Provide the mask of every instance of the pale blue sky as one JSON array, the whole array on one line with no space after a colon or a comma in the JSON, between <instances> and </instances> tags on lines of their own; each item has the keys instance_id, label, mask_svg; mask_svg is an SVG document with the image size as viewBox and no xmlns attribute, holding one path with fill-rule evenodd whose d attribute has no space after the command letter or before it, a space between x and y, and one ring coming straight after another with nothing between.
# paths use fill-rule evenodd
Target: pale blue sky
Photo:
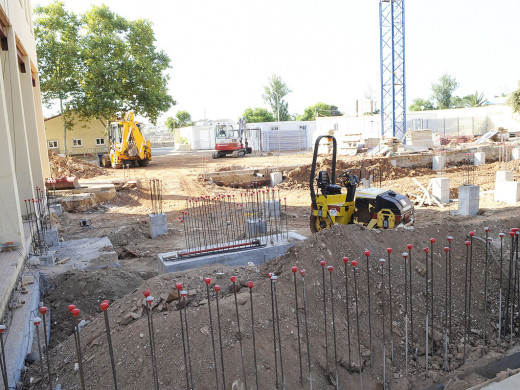
<instances>
[{"instance_id":1,"label":"pale blue sky","mask_svg":"<svg viewBox=\"0 0 520 390\"><path fill-rule=\"evenodd\" d=\"M171 59L169 91L179 104L166 114L172 115L179 110L188 110L194 119L209 118L236 118L248 107L265 106L261 96L269 76L275 73L281 76L293 92L287 96L290 113L302 113L304 108L320 101L336 105L344 111L355 98L362 98L371 89L378 100L380 95L379 56L379 0L263 0L259 1L243 0L140 0L65 0L66 8L75 12L83 12L93 4L106 4L114 11L129 19L146 18L153 22L159 48L168 53ZM511 0L429 0L406 1L407 103L416 97L429 98L432 84L446 71L461 83L455 94L466 95L477 90L489 97L503 92L508 93L517 88L520 77L520 35L517 28L520 15L520 2ZM51 0L33 0L33 4L48 4Z\"/></svg>"}]
</instances>

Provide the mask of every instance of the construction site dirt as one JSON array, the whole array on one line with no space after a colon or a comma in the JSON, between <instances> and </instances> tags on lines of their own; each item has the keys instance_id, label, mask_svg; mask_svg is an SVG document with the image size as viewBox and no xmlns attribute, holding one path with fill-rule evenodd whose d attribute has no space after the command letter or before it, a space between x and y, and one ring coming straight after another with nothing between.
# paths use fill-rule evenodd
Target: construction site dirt
<instances>
[{"instance_id":1,"label":"construction site dirt","mask_svg":"<svg viewBox=\"0 0 520 390\"><path fill-rule=\"evenodd\" d=\"M502 165L497 162L475 167L473 183L481 186L480 215L465 217L458 215L456 202L440 206L416 207L414 229L370 230L355 225L334 227L311 236L309 226L310 204L308 187L311 155L307 153L212 160L209 152L203 153L176 153L155 157L147 168L135 168L128 171L100 169L104 175L91 177L85 181L135 180L138 184L132 188L120 187L114 199L87 211L64 213L57 224L63 240L108 236L118 256L120 268L69 271L48 280L50 288L43 301L52 311L50 356L54 382L68 389L81 388L78 372L74 368L75 356L72 317L67 310L67 304L76 304L87 323L82 329L83 367L88 389L108 389L113 387L104 321L99 305L102 300L110 299L111 334L120 389L150 389L154 387L144 290L151 290L158 375L160 388L175 389L186 388L183 348L178 310L183 307L174 284L181 281L187 292L186 303L194 389L216 389L205 277L211 278L211 304L216 327L214 284L222 285L219 301L227 388L244 388L239 338L243 345L248 388L255 388L249 282L253 281L254 325L259 389L275 388L277 373L281 382L280 360L274 358L271 282L267 276L270 271L278 277L276 283L279 314L279 331L286 388L310 388L307 367L307 340L310 354L313 389L335 388L335 359L338 365L339 388L360 388L360 382L352 260L357 260L359 322L363 389L383 388L383 322L386 327L386 381L389 389L422 389L442 384L452 389L465 389L490 379L479 374L479 368L506 355L511 349L505 335L498 344L498 297L500 246L499 232L505 232L504 262L508 261L510 241L508 231L518 224L518 207L494 202L492 192L496 172ZM281 170L285 180L279 185L281 198L287 198L287 228L310 238L297 244L285 255L259 266L227 267L220 265L207 266L180 273L157 275L156 254L186 248L180 217L188 198L210 195L230 194L239 196L243 189L220 186L207 180L207 173L252 168ZM387 158L364 160L358 157L339 157L338 171L369 166L378 166L382 172L381 185L417 199L423 195L411 177L426 187L430 179L439 177L439 173L428 168L395 168ZM434 310L433 352L426 373L425 318L425 247L430 247L430 238L436 238L432 253L435 291ZM405 371L404 299L405 295L403 252L408 252L407 244L412 244L412 275L414 343L410 350L408 377ZM448 347L449 369L446 373L444 350L445 247L452 235L453 334ZM168 220L168 234L149 239L148 215L152 210L148 186L150 178L163 181L163 208ZM476 232L473 242L473 292L471 314L472 327L467 340L467 357L463 365L466 240L470 231ZM297 274L299 303L296 308L292 265L305 270L309 335L300 337L303 363L303 379L300 373L296 310L303 325L302 276ZM383 320L380 265L379 259L388 257L387 248L392 248L393 325L389 322L388 301ZM337 356L334 360L329 275L326 280L327 326L324 321L321 259L334 266L333 281ZM487 344L482 343L486 249L484 227L489 227L492 238L488 286L490 293L487 303ZM450 197L455 199L467 173L464 166L448 166L442 176L450 179ZM370 250L370 267L372 350L370 354L365 250ZM40 388L39 368L34 364L24 375L24 389ZM235 300L229 276L238 276L238 304L241 332L237 332ZM344 256L351 258L347 268L350 297L346 305ZM394 337L394 360L390 360L390 334ZM385 294L388 298L388 268L385 272ZM518 172L518 164L509 163L508 169ZM80 220L90 219L90 226L80 226ZM325 325L328 330L328 351L324 335ZM347 306L351 317L350 326L346 322ZM351 338L350 355L347 340L349 329ZM331 165L325 157L321 166Z\"/></svg>"}]
</instances>

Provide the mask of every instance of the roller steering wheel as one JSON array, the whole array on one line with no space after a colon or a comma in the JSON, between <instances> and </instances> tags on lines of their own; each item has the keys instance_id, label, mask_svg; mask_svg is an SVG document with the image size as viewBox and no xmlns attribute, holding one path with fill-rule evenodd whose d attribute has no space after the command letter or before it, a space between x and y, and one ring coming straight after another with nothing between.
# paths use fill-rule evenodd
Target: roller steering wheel
<instances>
[{"instance_id":1,"label":"roller steering wheel","mask_svg":"<svg viewBox=\"0 0 520 390\"><path fill-rule=\"evenodd\" d=\"M343 185L346 186L347 184L352 185L358 185L360 182L359 177L353 174L352 173L353 169L351 169L341 173L338 177L338 178Z\"/></svg>"}]
</instances>

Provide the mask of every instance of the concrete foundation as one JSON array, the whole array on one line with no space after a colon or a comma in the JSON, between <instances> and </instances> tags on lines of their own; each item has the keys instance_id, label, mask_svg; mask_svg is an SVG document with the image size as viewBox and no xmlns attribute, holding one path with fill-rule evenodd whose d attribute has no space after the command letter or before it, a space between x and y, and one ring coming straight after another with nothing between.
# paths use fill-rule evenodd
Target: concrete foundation
<instances>
[{"instance_id":1,"label":"concrete foundation","mask_svg":"<svg viewBox=\"0 0 520 390\"><path fill-rule=\"evenodd\" d=\"M59 245L58 232L57 226L53 228L44 232L44 241L46 245L50 247Z\"/></svg>"},{"instance_id":2,"label":"concrete foundation","mask_svg":"<svg viewBox=\"0 0 520 390\"><path fill-rule=\"evenodd\" d=\"M49 206L49 209L50 213L54 213L57 216L61 216L63 212L63 208L61 204L56 204Z\"/></svg>"},{"instance_id":3,"label":"concrete foundation","mask_svg":"<svg viewBox=\"0 0 520 390\"><path fill-rule=\"evenodd\" d=\"M55 265L55 259L54 254L50 253L48 253L38 257L42 266L51 267Z\"/></svg>"},{"instance_id":4,"label":"concrete foundation","mask_svg":"<svg viewBox=\"0 0 520 390\"><path fill-rule=\"evenodd\" d=\"M273 187L279 184L283 181L282 174L281 172L272 172L270 175L270 186Z\"/></svg>"},{"instance_id":5,"label":"concrete foundation","mask_svg":"<svg viewBox=\"0 0 520 390\"><path fill-rule=\"evenodd\" d=\"M520 201L520 182L510 181L495 181L494 201L501 201L510 204L514 204Z\"/></svg>"},{"instance_id":6,"label":"concrete foundation","mask_svg":"<svg viewBox=\"0 0 520 390\"><path fill-rule=\"evenodd\" d=\"M166 214L162 213L160 214L149 214L149 219L150 237L153 239L160 235L168 234L167 221Z\"/></svg>"},{"instance_id":7,"label":"concrete foundation","mask_svg":"<svg viewBox=\"0 0 520 390\"><path fill-rule=\"evenodd\" d=\"M513 148L512 151L512 159L515 160L520 160L520 148Z\"/></svg>"},{"instance_id":8,"label":"concrete foundation","mask_svg":"<svg viewBox=\"0 0 520 390\"><path fill-rule=\"evenodd\" d=\"M178 251L158 254L158 270L159 274L182 271L206 265L217 264L224 264L230 266L245 266L249 263L253 263L258 266L271 259L282 255L298 241L303 241L305 237L293 232L289 232L288 236L281 237L279 236L264 237L263 240L268 243L263 246L255 247L229 252L213 253L190 258L181 258L178 254L186 251Z\"/></svg>"},{"instance_id":9,"label":"concrete foundation","mask_svg":"<svg viewBox=\"0 0 520 390\"><path fill-rule=\"evenodd\" d=\"M485 152L476 152L474 155L474 165L476 166L485 164L486 160L486 156Z\"/></svg>"},{"instance_id":10,"label":"concrete foundation","mask_svg":"<svg viewBox=\"0 0 520 390\"><path fill-rule=\"evenodd\" d=\"M446 157L444 156L434 156L432 162L432 169L435 170L441 170L445 169L446 163Z\"/></svg>"},{"instance_id":11,"label":"concrete foundation","mask_svg":"<svg viewBox=\"0 0 520 390\"><path fill-rule=\"evenodd\" d=\"M265 201L264 204L264 213L265 217L279 217L281 213L281 204L279 200L271 200L269 201Z\"/></svg>"},{"instance_id":12,"label":"concrete foundation","mask_svg":"<svg viewBox=\"0 0 520 390\"><path fill-rule=\"evenodd\" d=\"M496 175L495 183L501 181L513 181L513 171L498 171L497 170Z\"/></svg>"},{"instance_id":13,"label":"concrete foundation","mask_svg":"<svg viewBox=\"0 0 520 390\"><path fill-rule=\"evenodd\" d=\"M432 180L432 195L436 197L441 203L449 203L450 199L450 178L436 178Z\"/></svg>"},{"instance_id":14,"label":"concrete foundation","mask_svg":"<svg viewBox=\"0 0 520 390\"><path fill-rule=\"evenodd\" d=\"M249 237L255 237L259 235L259 234L263 234L267 233L267 221L265 220L260 220L256 219L258 220L247 220L246 223L246 231Z\"/></svg>"},{"instance_id":15,"label":"concrete foundation","mask_svg":"<svg viewBox=\"0 0 520 390\"><path fill-rule=\"evenodd\" d=\"M475 185L463 185L459 187L459 204L458 211L460 215L477 215L479 208L480 187Z\"/></svg>"}]
</instances>

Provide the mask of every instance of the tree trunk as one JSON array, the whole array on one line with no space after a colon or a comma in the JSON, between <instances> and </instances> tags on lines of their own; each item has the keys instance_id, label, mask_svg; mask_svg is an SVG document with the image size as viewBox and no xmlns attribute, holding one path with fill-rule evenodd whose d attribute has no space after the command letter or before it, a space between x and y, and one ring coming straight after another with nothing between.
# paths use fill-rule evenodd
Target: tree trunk
<instances>
[{"instance_id":1,"label":"tree trunk","mask_svg":"<svg viewBox=\"0 0 520 390\"><path fill-rule=\"evenodd\" d=\"M65 115L63 108L63 101L60 97L60 112L62 116L63 123L64 139L64 154L67 155L67 125Z\"/></svg>"}]
</instances>

